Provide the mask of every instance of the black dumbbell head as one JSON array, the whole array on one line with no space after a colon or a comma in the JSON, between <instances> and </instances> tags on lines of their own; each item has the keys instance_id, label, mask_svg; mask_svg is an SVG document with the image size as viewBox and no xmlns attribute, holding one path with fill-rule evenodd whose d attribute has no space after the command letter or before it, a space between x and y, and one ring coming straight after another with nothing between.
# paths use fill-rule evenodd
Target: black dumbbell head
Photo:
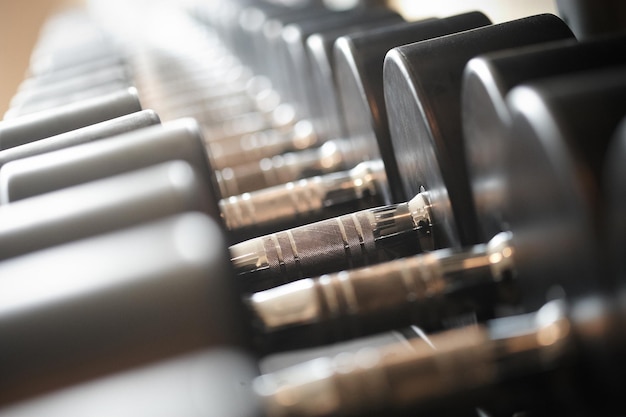
<instances>
[{"instance_id":1,"label":"black dumbbell head","mask_svg":"<svg viewBox=\"0 0 626 417\"><path fill-rule=\"evenodd\" d=\"M3 340L0 356L0 404L131 366L206 347L246 349L248 333L238 300L224 239L217 224L206 216L196 213L188 213L159 221L35 252L0 263L0 330Z\"/></svg>"},{"instance_id":2,"label":"black dumbbell head","mask_svg":"<svg viewBox=\"0 0 626 417\"><path fill-rule=\"evenodd\" d=\"M6 149L97 123L142 110L135 88L130 88L99 97L83 100L62 106L34 113L21 117L0 122L0 149Z\"/></svg>"},{"instance_id":3,"label":"black dumbbell head","mask_svg":"<svg viewBox=\"0 0 626 417\"><path fill-rule=\"evenodd\" d=\"M496 25L485 27L396 48L389 53L385 61L385 95L394 154L399 172L395 175L401 182L405 198L410 198L424 187L430 194L436 234L441 245L472 244L480 241L468 182L463 148L460 103L462 76L465 65L472 57L483 53L573 37L572 33L561 20L551 15L540 15Z\"/></svg>"},{"instance_id":4,"label":"black dumbbell head","mask_svg":"<svg viewBox=\"0 0 626 417\"><path fill-rule=\"evenodd\" d=\"M512 232L516 271L521 286L525 308L533 312L542 305L555 289L572 299L607 286L606 269L600 249L600 222L604 209L604 201L601 191L601 173L609 141L616 127L626 112L626 70L621 67L542 80L513 89L506 100L512 115L510 131L510 144L505 161L504 184L507 194L503 212L504 225Z\"/></svg>"},{"instance_id":5,"label":"black dumbbell head","mask_svg":"<svg viewBox=\"0 0 626 417\"><path fill-rule=\"evenodd\" d=\"M490 24L487 17L480 13L475 12L448 18L390 26L339 38L335 44L335 63L339 94L346 121L346 135L353 143L353 148L359 160L373 160L382 158L386 167L393 198L398 201L406 201L406 198L400 198L399 181L392 152L383 88L383 63L385 55L391 48L409 43L428 39ZM389 100L396 100L395 96Z\"/></svg>"},{"instance_id":6,"label":"black dumbbell head","mask_svg":"<svg viewBox=\"0 0 626 417\"><path fill-rule=\"evenodd\" d=\"M314 88L311 112L312 121L319 135L331 138L338 138L345 132L344 115L340 105L334 75L335 70L333 49L334 43L337 38L353 33L361 32L385 25L400 24L404 20L399 16L391 15L383 20L356 25L314 34L307 38L307 55L309 60L311 76L311 84Z\"/></svg>"},{"instance_id":7,"label":"black dumbbell head","mask_svg":"<svg viewBox=\"0 0 626 417\"><path fill-rule=\"evenodd\" d=\"M485 56L472 59L465 68L463 84L462 105L463 136L473 197L483 238L487 240L502 230L501 204L505 194L501 183L505 148L509 137L504 129L510 122L510 115L505 103L506 94L517 84L561 74L578 72L606 66L626 63L626 36L608 39L601 39L579 43L574 40L559 41L544 45L534 46L492 53Z\"/></svg>"}]
</instances>

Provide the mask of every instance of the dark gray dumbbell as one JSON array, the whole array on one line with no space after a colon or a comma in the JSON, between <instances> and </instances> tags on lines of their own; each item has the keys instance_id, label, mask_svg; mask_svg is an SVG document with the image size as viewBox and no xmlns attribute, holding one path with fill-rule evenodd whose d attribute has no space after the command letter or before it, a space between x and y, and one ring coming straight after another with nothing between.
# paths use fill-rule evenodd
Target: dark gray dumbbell
<instances>
[{"instance_id":1,"label":"dark gray dumbbell","mask_svg":"<svg viewBox=\"0 0 626 417\"><path fill-rule=\"evenodd\" d=\"M478 217L481 233L480 239L487 239L502 230L503 225L501 207L507 193L502 187L501 183L505 152L508 136L502 129L508 127L510 115L505 102L507 93L517 84L535 79L594 69L604 66L619 65L624 64L626 43L626 37L605 38L594 41L577 42L572 40L518 50L506 51L490 54L485 58L476 58L469 61L464 74L464 85L462 97L462 112L464 147L467 156L471 190Z\"/></svg>"},{"instance_id":2,"label":"dark gray dumbbell","mask_svg":"<svg viewBox=\"0 0 626 417\"><path fill-rule=\"evenodd\" d=\"M143 110L141 111L118 117L112 119L32 142L10 148L0 151L0 167L8 162L52 151L106 138L161 123L159 118L153 110Z\"/></svg>"},{"instance_id":3,"label":"dark gray dumbbell","mask_svg":"<svg viewBox=\"0 0 626 417\"><path fill-rule=\"evenodd\" d=\"M393 152L384 153L391 161L384 163L391 173L396 165L398 169L394 175L389 174L389 181L402 187L398 192L407 199L420 192L421 187L432 191L433 216L442 226L434 225L435 229L441 229L440 237L449 239L448 244L473 244L481 241L478 234L463 149L461 115L461 87L463 68L470 59L479 54L562 39L572 38L571 32L563 22L551 15L540 15L433 40L429 43L413 44L395 49L388 56L385 63L385 91L391 136L388 146L392 146ZM454 236L456 227L458 235Z\"/></svg>"},{"instance_id":4,"label":"dark gray dumbbell","mask_svg":"<svg viewBox=\"0 0 626 417\"><path fill-rule=\"evenodd\" d=\"M414 323L428 329L440 328L456 315L472 312L485 319L504 307L533 312L545 302L545 295L554 287L562 288L573 297L584 294L602 284L597 275L601 259L599 255L599 230L593 225L601 216L596 209L599 178L599 164L613 129L626 111L621 96L626 93L622 69L570 75L536 84L537 88L522 87L515 89L509 100L510 113L499 122L507 126L511 117L517 117L513 129L501 128L509 142L501 156L506 158L498 178L505 185L506 199L497 205L502 214L502 229L487 244L471 246L465 250L441 250L364 269L358 269L301 281L252 295L249 302L258 317L258 325L279 342L271 346L294 347L307 338L329 342L338 337L349 337ZM591 120L597 139L593 144L587 142L588 132L580 125ZM588 116L583 122L578 115L581 110ZM570 52L574 57L585 48ZM527 173L529 164L533 166L532 174Z\"/></svg>"},{"instance_id":5,"label":"dark gray dumbbell","mask_svg":"<svg viewBox=\"0 0 626 417\"><path fill-rule=\"evenodd\" d=\"M3 371L0 377L0 403L4 405L17 400L101 375L166 357L208 347L215 349L245 348L247 335L233 281L225 278L232 274L220 228L205 215L190 213L39 251L0 262L0 298L0 332L3 336L0 361Z\"/></svg>"},{"instance_id":6,"label":"dark gray dumbbell","mask_svg":"<svg viewBox=\"0 0 626 417\"><path fill-rule=\"evenodd\" d=\"M364 8L333 13L329 16L319 19L309 19L298 22L289 23L282 29L280 41L277 45L277 61L282 71L276 79L279 83L276 88L280 95L288 102L296 103L298 113L307 118L311 117L310 101L315 93L311 87L308 60L305 49L307 38L316 33L323 33L341 28L348 29L356 25L374 24L380 26L402 21L399 15L386 8Z\"/></svg>"},{"instance_id":7,"label":"dark gray dumbbell","mask_svg":"<svg viewBox=\"0 0 626 417\"><path fill-rule=\"evenodd\" d=\"M212 198L206 195L208 191L190 165L181 161L169 162L44 194L0 207L0 259L7 259L48 247L104 233L187 211L210 213L213 208L205 206Z\"/></svg>"},{"instance_id":8,"label":"dark gray dumbbell","mask_svg":"<svg viewBox=\"0 0 626 417\"><path fill-rule=\"evenodd\" d=\"M196 171L205 190L210 190L205 195L213 201L205 203L206 207L215 207L211 211L215 219L219 216L205 150L197 124L191 119L182 119L158 126L154 126L101 140L26 158L7 163L0 170L2 188L1 197L3 202L7 203L44 193L144 167L174 159L186 160Z\"/></svg>"},{"instance_id":9,"label":"dark gray dumbbell","mask_svg":"<svg viewBox=\"0 0 626 417\"><path fill-rule=\"evenodd\" d=\"M77 102L12 119L0 122L0 149L6 149L32 142L55 135L132 113L142 110L135 88L130 88L102 96Z\"/></svg>"},{"instance_id":10,"label":"dark gray dumbbell","mask_svg":"<svg viewBox=\"0 0 626 417\"><path fill-rule=\"evenodd\" d=\"M265 272L276 269L282 273L279 283L317 272L301 267L309 263L309 257L324 253L329 269L318 270L317 273L326 272L388 259L401 255L406 255L421 250L416 238L412 246L400 244L405 240L400 235L415 236L416 230L429 225L430 221L406 221L408 227L404 230L398 230L394 220L390 228L383 219L380 224L370 222L370 217L377 218L377 210L363 215L363 218L355 223L349 215L341 224L344 229L354 230L354 249L347 253L345 246L352 247L350 236L342 236L340 224L333 220L317 225L301 228L307 232L298 237L296 245L292 232L286 234L286 240L273 236L262 238L255 242L237 246L234 258L244 261L237 263L252 282L255 271L261 271L258 275L265 275ZM20 164L16 163L3 168L7 178L12 178L5 182L14 190L18 190L20 181L15 166L25 166L24 161ZM333 238L337 248L331 252L326 248L322 250L319 242L315 242L315 237L321 234ZM380 213L396 213L397 208L385 208ZM556 20L545 19L548 25L559 25ZM38 164L31 164L35 171L44 172ZM427 22L425 27L437 31L439 26L431 27ZM42 180L28 181L32 184L43 184ZM418 198L421 207L429 205ZM11 191L11 195L18 196L18 191ZM419 213L419 219L429 218ZM313 248L320 248L321 252L316 252ZM263 258L268 260L257 265ZM301 248L308 248L309 250L301 252ZM307 255L307 259L302 259L303 253ZM395 238L390 238L389 233L393 234ZM277 245L280 250L272 249ZM544 39L553 35L544 35ZM358 256L354 253L358 247ZM276 268L269 268L275 263ZM390 245L383 242L392 241ZM330 243L326 237L325 243ZM412 211L405 209L408 214Z\"/></svg>"}]
</instances>

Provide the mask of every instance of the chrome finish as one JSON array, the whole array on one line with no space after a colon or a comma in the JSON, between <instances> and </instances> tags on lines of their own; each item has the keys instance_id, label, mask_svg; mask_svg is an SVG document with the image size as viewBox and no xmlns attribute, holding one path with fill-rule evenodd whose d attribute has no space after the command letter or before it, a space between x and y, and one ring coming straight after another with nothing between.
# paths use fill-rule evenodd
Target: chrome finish
<instances>
[{"instance_id":1,"label":"chrome finish","mask_svg":"<svg viewBox=\"0 0 626 417\"><path fill-rule=\"evenodd\" d=\"M260 331L267 336L269 349L292 349L316 343L329 343L413 324L426 329L440 329L447 319L479 310L497 303L496 299L477 295L477 291L497 284L513 274L513 250L509 244L510 234L502 233L485 245L477 245L463 251L444 249L359 269L348 270L329 275L297 281L251 295L246 301Z\"/></svg>"},{"instance_id":2,"label":"chrome finish","mask_svg":"<svg viewBox=\"0 0 626 417\"><path fill-rule=\"evenodd\" d=\"M364 162L352 170L324 175L301 180L237 196L233 196L220 201L220 209L227 229L235 233L248 228L253 228L257 231L272 228L279 231L281 225L288 225L296 221L303 224L316 220L324 213L332 213L339 210L345 213L360 209L365 200L374 206L384 203L386 191L386 180L384 168L381 162Z\"/></svg>"}]
</instances>

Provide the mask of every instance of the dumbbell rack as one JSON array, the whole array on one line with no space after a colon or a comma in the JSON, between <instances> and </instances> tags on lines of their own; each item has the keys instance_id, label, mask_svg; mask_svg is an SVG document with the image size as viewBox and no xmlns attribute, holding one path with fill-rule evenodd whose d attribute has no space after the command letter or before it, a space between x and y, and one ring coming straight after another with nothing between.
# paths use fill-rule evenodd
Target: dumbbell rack
<instances>
[{"instance_id":1,"label":"dumbbell rack","mask_svg":"<svg viewBox=\"0 0 626 417\"><path fill-rule=\"evenodd\" d=\"M80 241L63 247L56 252L57 248L52 248L49 257L59 257L64 263L83 257L96 263L98 258L90 258L99 250L105 250L117 253L123 251L112 249L117 246L125 248L127 253L120 255L110 255L113 261L135 263L131 252L146 242L164 240L164 244L156 244L153 255L164 256L157 262L149 258L143 259L143 263L153 263L161 266L161 272L153 272L158 275L169 268L173 268L172 272L163 273L163 286L155 294L163 310L150 309L146 304L146 315L140 318L139 323L147 323L151 321L162 322L144 332L139 337L146 337L148 341L138 339L132 334L135 329L131 325L124 333L116 335L121 339L120 345L124 350L130 345L134 350L126 353L126 358L109 366L105 363L90 367L73 370L74 375L51 375L32 382L32 391L25 394L17 390L8 394L5 401L9 404L17 399L22 400L27 399L32 395L44 393L55 387L61 387L118 371L176 355L208 345L227 346L247 346L245 339L249 338L249 334L240 334L248 332L239 323L250 319L248 317L242 318L238 300L233 300L233 284L216 283L202 284L202 275L209 269L215 275L223 277L231 276L231 268L227 263L224 254L226 246L225 241L217 236L224 234L223 226L217 226L205 217L192 215L186 218L160 224L158 228L135 231L135 235L129 234L128 240L112 235L108 237L92 249L81 252ZM183 116L193 116L197 118L205 140L213 136L225 137L234 134L226 129L243 126L247 123L264 125L266 134L280 134L287 137L292 131L299 143L313 141L312 136L307 129L305 134L299 134L295 126L302 128L303 124L298 125L294 123L297 110L286 105L276 106L276 98L272 95L273 91L261 88L266 81L260 77L252 77L242 66L230 66L227 59L237 59L221 49L224 39L212 38L206 34L220 31L220 21L213 21L214 29L209 29L201 25L186 33L198 36L201 40L215 42L213 50L205 56L199 53L197 49L187 49L180 44L167 39L156 49L149 48L145 51L133 57L135 63L132 67L142 106L155 109L165 124L170 120ZM182 163L173 162L169 164L163 164L151 171L149 169L125 178L129 185L127 193L133 194L132 184L136 184L140 187L160 175L168 178L178 187L176 192L186 195L188 200L197 200L182 208L175 208L169 213L167 208L162 209L164 214L154 214L154 218L160 218L165 215L182 211L203 211L218 217L217 211L209 200L218 193L220 187L206 178L196 178L197 173L190 172L189 167ZM419 329L413 327L400 333L391 333L380 337L357 342L354 346L339 345L335 347L265 358L263 363L264 371L279 369L290 363L319 355L327 355L344 350L355 350L387 343L395 338L410 344L421 337L430 343L428 337ZM106 327L108 320L113 320L116 298L122 311L131 308L137 297L141 297L142 287L139 285L126 294L117 291L99 298L101 293L95 298L76 299L76 308L89 309L90 303L113 303L106 309L110 311L100 324ZM86 286L80 285L75 287L78 295L81 291L95 291L98 287L107 288L106 275L90 271L87 263L69 273L65 284L72 286L72 278L82 274L88 275L93 282ZM222 300L218 305L205 306L199 309L193 308L178 316L177 309L189 299L194 306L204 305L195 291L205 291ZM224 364L240 363L236 367L241 374L234 373L232 377L250 380L255 371L251 369L247 359L234 358L227 355L223 358ZM31 370L35 376L39 365L45 370L49 361L53 362L55 358L54 351L49 358L45 353L40 361L22 369L18 359L13 367L5 368L10 372L18 374L26 369L26 377ZM23 262L22 266L10 260L5 262L5 271L12 272L11 268L23 274L45 275L45 271L24 267L29 262ZM252 95L256 113L251 112L250 117L233 118L231 125L222 121L228 119L227 113L234 109L249 108ZM91 333L82 339L78 337L75 341L78 345L84 344L83 350L97 350L100 344L106 344L106 333L102 339L90 339ZM46 207L70 201L61 194L51 197L45 195L39 196L40 207ZM265 376L259 384L267 384L257 390L262 393L266 393L281 383L280 374L275 374L279 377ZM219 91L220 83L231 87L237 85L236 78L247 76L251 81L241 91ZM286 404L278 394L268 401L267 409L280 415L282 407ZM483 340L482 346L488 345L488 341L483 334L468 333L460 332L462 338L467 337L470 342L475 339L478 347ZM200 85L204 91L215 89L213 101L220 102L219 106L212 103L210 109L203 103L212 102L197 91ZM22 105L15 108L7 114L7 121L23 111L27 112L39 110L36 106L29 111L28 105ZM46 324L46 319L35 315L27 325L43 330ZM206 323L198 317L214 317L220 315L219 323L214 323L215 327L206 332ZM191 132L196 135L200 133L195 125L191 127L183 124L176 126L174 121L172 130L179 128L181 132ZM198 20L204 24L213 17L204 9L200 15L196 9L196 20L194 24L198 24ZM189 276L189 284L178 286L168 283L177 276ZM100 190L114 190L118 186L112 182L108 184L100 183ZM241 39L229 39L233 48L240 46ZM460 239L464 245L474 242L464 234ZM211 149L218 149L209 142L207 146L214 164L216 156L211 154ZM62 228L57 230L51 229L46 232L50 235L64 233ZM235 68L243 73L226 72L220 67ZM6 296L0 299L7 301L7 312L11 307L11 296ZM37 63L46 64L46 60L34 61L33 72L46 70L37 70ZM68 348L72 341L68 341L67 346L61 345L52 346L52 350ZM63 368L63 363L47 368L52 372ZM468 382L467 389L471 390L482 381ZM188 323L189 328L182 331L177 327L182 322ZM361 414L368 410L355 406L356 413ZM214 258L206 259L207 252L218 254ZM297 102L296 95L304 93L293 91L292 101ZM282 58L278 55L274 57L277 62L265 62L269 65L275 64ZM167 340L172 335L180 335L180 340ZM141 351L150 344L152 351L147 353ZM447 245L459 243L449 239L444 239ZM451 384L455 389L462 390L464 386ZM36 344L38 339L34 336L28 342ZM233 368L225 367L223 372L234 372ZM229 6L224 6L225 11L223 16L228 16ZM89 361L90 354L86 353L82 361ZM315 387L310 391L302 391L315 396ZM116 350L117 346L112 346L112 354L119 354ZM371 387L373 391L366 390L361 393L376 392L376 387ZM93 53L97 57L97 52L85 50L86 55ZM308 411L296 408L295 414ZM92 93L98 97L101 92L96 89ZM28 207L28 198L24 198L24 207ZM144 209L148 211L154 209L145 204ZM183 24L190 24L193 20L183 20ZM165 255L169 252L174 253L171 259ZM96 121L90 121L83 123L84 127ZM402 356L402 352L392 352L391 357L395 354ZM131 226L134 220L129 220L129 224L121 227ZM22 256L29 256L30 252L26 250ZM103 214L111 208L100 209ZM19 291L13 291L12 296L19 295ZM157 197L151 204L159 204ZM368 351L359 350L363 356ZM230 82L214 80L230 79ZM20 291L28 291L27 285ZM232 409L228 409L229 413L237 413ZM461 316L456 320L467 320ZM288 97L288 90L282 93ZM458 322L450 327L460 326ZM175 295L169 299L168 293ZM224 326L232 329L224 331ZM86 191L89 185L82 186ZM287 72L284 76L294 75ZM50 135L43 134L42 139ZM368 363L366 359L359 363ZM7 407L10 416L12 411ZM228 35L225 31L221 36ZM168 317L171 313L175 318ZM250 132L256 131L250 127ZM167 42L173 43L168 47ZM68 336L72 335L68 329ZM323 404L316 404L323 408ZM251 19L255 16L246 16ZM18 162L16 157L11 157ZM265 111L268 107L271 111ZM63 319L63 313L59 317ZM251 52L260 53L256 50Z\"/></svg>"}]
</instances>

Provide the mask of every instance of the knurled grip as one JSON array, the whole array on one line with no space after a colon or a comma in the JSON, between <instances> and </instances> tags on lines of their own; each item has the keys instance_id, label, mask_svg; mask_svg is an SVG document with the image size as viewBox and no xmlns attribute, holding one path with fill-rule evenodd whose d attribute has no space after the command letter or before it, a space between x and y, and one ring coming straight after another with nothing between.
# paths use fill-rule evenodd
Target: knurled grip
<instances>
[{"instance_id":1,"label":"knurled grip","mask_svg":"<svg viewBox=\"0 0 626 417\"><path fill-rule=\"evenodd\" d=\"M386 229L379 229L378 210L366 210L358 212L314 223L250 240L231 247L231 252L236 270L244 281L245 290L256 291L269 288L302 278L316 276L327 273L366 266L413 254L419 251L419 245L415 228L399 227L397 232L390 236L385 235ZM254 254L246 263L238 263L237 258L245 259L241 254ZM395 212L395 205L380 210Z\"/></svg>"},{"instance_id":2,"label":"knurled grip","mask_svg":"<svg viewBox=\"0 0 626 417\"><path fill-rule=\"evenodd\" d=\"M305 218L324 209L324 202L327 192L320 176L295 182L291 182L283 186L269 188L260 192L229 197L220 201L220 210L228 230L236 231L245 228L276 223L284 219Z\"/></svg>"}]
</instances>

